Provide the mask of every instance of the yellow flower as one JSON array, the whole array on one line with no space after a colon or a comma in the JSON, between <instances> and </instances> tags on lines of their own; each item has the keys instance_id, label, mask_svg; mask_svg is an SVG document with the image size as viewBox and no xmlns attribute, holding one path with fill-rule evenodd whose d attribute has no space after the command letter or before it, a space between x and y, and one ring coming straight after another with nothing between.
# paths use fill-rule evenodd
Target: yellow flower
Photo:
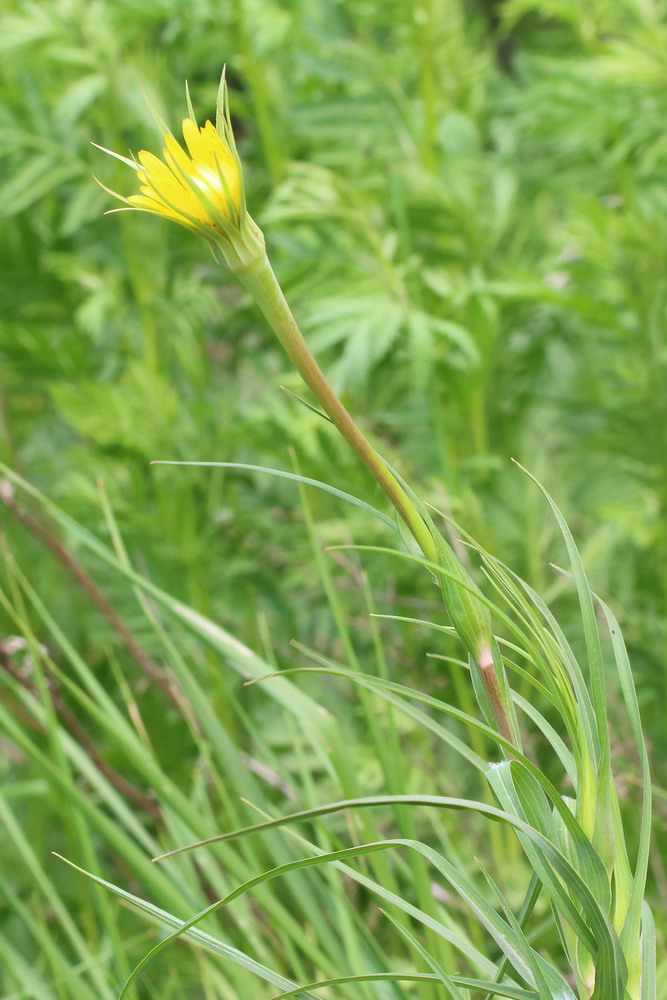
<instances>
[{"instance_id":1,"label":"yellow flower","mask_svg":"<svg viewBox=\"0 0 667 1000\"><path fill-rule=\"evenodd\" d=\"M138 158L142 168L137 172L141 193L131 195L126 199L132 207L170 218L196 231L208 229L213 237L222 233L221 218L232 224L239 218L241 193L240 169L235 155L209 120L200 129L190 117L183 119L182 127L187 153L171 134L165 134L164 162L152 153L145 150L139 151Z\"/></svg>"},{"instance_id":2,"label":"yellow flower","mask_svg":"<svg viewBox=\"0 0 667 1000\"><path fill-rule=\"evenodd\" d=\"M186 148L177 141L161 121L157 119L164 138L163 160L145 149L138 153L138 162L102 147L97 147L135 169L141 192L125 197L101 185L109 193L125 203L126 209L145 211L175 221L205 238L217 260L239 273L265 252L263 235L246 210L242 170L235 144L230 118L225 78L223 73L218 95L215 126L209 119L199 128L188 93L188 115L181 124Z\"/></svg>"}]
</instances>

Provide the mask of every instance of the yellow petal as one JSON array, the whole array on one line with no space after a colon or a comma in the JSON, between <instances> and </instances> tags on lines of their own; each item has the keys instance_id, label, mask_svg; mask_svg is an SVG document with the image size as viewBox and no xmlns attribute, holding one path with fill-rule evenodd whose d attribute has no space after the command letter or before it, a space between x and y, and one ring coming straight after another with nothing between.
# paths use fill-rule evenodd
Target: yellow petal
<instances>
[{"instance_id":1,"label":"yellow petal","mask_svg":"<svg viewBox=\"0 0 667 1000\"><path fill-rule=\"evenodd\" d=\"M166 169L165 164L154 153L142 149L138 154L138 158L146 174L158 173L158 174Z\"/></svg>"},{"instance_id":2,"label":"yellow petal","mask_svg":"<svg viewBox=\"0 0 667 1000\"><path fill-rule=\"evenodd\" d=\"M206 158L208 163L213 166L216 158L232 164L234 160L233 154L227 144L220 136L211 122L207 121L202 131L203 136L207 153Z\"/></svg>"},{"instance_id":3,"label":"yellow petal","mask_svg":"<svg viewBox=\"0 0 667 1000\"><path fill-rule=\"evenodd\" d=\"M180 176L174 174L170 168L155 156L150 154L142 158L145 169L144 175L141 179L155 190L172 190L175 192L182 188Z\"/></svg>"},{"instance_id":4,"label":"yellow petal","mask_svg":"<svg viewBox=\"0 0 667 1000\"><path fill-rule=\"evenodd\" d=\"M170 166L173 172L178 176L180 172L187 175L191 174L193 165L191 160L177 141L170 135L166 135L164 152L165 160Z\"/></svg>"},{"instance_id":5,"label":"yellow petal","mask_svg":"<svg viewBox=\"0 0 667 1000\"><path fill-rule=\"evenodd\" d=\"M128 199L132 206L145 211L148 211L166 218L174 220L189 228L196 229L195 225L188 217L165 203L161 200L153 197L141 195L132 195Z\"/></svg>"},{"instance_id":6,"label":"yellow petal","mask_svg":"<svg viewBox=\"0 0 667 1000\"><path fill-rule=\"evenodd\" d=\"M196 124L189 118L185 118L182 123L183 135L193 161L206 159L206 147L200 130Z\"/></svg>"},{"instance_id":7,"label":"yellow petal","mask_svg":"<svg viewBox=\"0 0 667 1000\"><path fill-rule=\"evenodd\" d=\"M132 194L127 199L134 207L145 209L162 213L162 208L161 204L151 197L143 194Z\"/></svg>"}]
</instances>

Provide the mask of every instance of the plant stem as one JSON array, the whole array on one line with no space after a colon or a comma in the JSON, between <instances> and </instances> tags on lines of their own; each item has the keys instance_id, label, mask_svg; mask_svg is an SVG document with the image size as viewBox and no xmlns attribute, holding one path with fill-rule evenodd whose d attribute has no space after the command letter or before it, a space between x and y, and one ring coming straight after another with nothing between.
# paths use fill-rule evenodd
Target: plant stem
<instances>
[{"instance_id":1,"label":"plant stem","mask_svg":"<svg viewBox=\"0 0 667 1000\"><path fill-rule=\"evenodd\" d=\"M516 746L520 746L520 739L506 687L500 655L493 637L490 614L474 593L476 587L456 554L426 521L415 502L362 432L330 386L299 329L266 255L263 251L246 263L235 266L232 270L257 303L287 354L329 418L354 450L386 494L418 544L425 558L444 570L439 581L446 606L457 632L471 655L484 697L485 709L495 721L501 733Z\"/></svg>"},{"instance_id":2,"label":"plant stem","mask_svg":"<svg viewBox=\"0 0 667 1000\"><path fill-rule=\"evenodd\" d=\"M286 352L330 419L351 446L385 492L419 545L425 557L433 562L438 562L438 547L429 528L404 489L354 421L327 381L298 327L266 255L254 259L245 269L236 271L237 277L253 296Z\"/></svg>"}]
</instances>

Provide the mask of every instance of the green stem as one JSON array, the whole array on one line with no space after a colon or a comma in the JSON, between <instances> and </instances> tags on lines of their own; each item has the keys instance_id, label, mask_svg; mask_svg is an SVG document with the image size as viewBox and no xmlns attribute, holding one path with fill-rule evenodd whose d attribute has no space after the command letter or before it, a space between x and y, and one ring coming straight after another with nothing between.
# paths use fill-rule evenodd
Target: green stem
<instances>
[{"instance_id":1,"label":"green stem","mask_svg":"<svg viewBox=\"0 0 667 1000\"><path fill-rule=\"evenodd\" d=\"M236 271L237 277L253 296L286 352L332 422L351 446L385 492L417 542L426 558L433 562L439 562L438 547L429 528L405 490L359 428L330 386L300 331L287 303L266 255L254 259L245 269Z\"/></svg>"},{"instance_id":2,"label":"green stem","mask_svg":"<svg viewBox=\"0 0 667 1000\"><path fill-rule=\"evenodd\" d=\"M265 252L261 252L246 263L234 265L232 270L257 303L287 354L329 418L353 449L387 495L429 562L442 567L454 578L448 581L444 575L440 581L445 603L457 631L474 660L479 689L478 693L502 734L516 746L520 746L520 738L509 699L500 656L492 634L491 621L487 608L469 590L475 586L455 554L431 528L410 495L363 434L330 386L301 333L282 292Z\"/></svg>"}]
</instances>

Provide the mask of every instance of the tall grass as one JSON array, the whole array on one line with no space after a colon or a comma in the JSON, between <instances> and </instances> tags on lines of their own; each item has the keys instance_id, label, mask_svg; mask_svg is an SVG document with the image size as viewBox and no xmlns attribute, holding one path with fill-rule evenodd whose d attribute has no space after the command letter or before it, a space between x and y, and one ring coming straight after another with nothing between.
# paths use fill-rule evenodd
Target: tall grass
<instances>
[{"instance_id":1,"label":"tall grass","mask_svg":"<svg viewBox=\"0 0 667 1000\"><path fill-rule=\"evenodd\" d=\"M346 666L301 646L315 670L362 688L363 747L384 764L380 794L368 796L350 753L350 743L337 718L228 634L138 575L128 563L112 520L116 554L7 469L11 482L40 502L56 524L151 598L144 607L164 646L198 770L186 795L159 763L166 744L164 723L152 740L128 690L130 723L65 637L17 566L12 568L11 608L29 650L22 670L7 670L6 681L22 715L3 712L3 728L46 778L64 794L78 856L99 872L95 842L99 838L150 901L91 872L94 882L173 931L150 951L150 958L181 934L232 962L234 972L199 957L195 980L225 994L255 975L282 991L305 995L325 984L422 983L426 995L437 983L455 997L465 987L509 996L574 997L563 975L569 968L579 996L655 998L655 942L650 909L643 903L650 832L650 781L632 675L616 618L602 602L617 679L641 763L643 802L639 827L630 822L627 841L614 788L602 675L602 650L590 592L571 538L560 518L580 600L587 661L585 672L548 608L534 592L489 555L477 551L499 598L493 610L505 633L506 663L529 687L512 695L532 751L529 758L487 723L446 701L387 678L380 634L375 630L378 674L361 670L342 615L336 615L350 658ZM276 760L263 730L248 729L262 754L255 779L209 702L196 671L181 656L188 639L171 637L174 619L216 650L244 678L264 681L296 763L286 771L284 749ZM111 992L127 974L126 949L118 940L120 917L108 900L95 896L90 915L106 940L101 957L81 935L82 913L73 920L7 803L3 810L9 835L50 901L74 955L58 944L47 968L80 990L82 980ZM412 760L420 792L405 794L406 766L399 717L443 743L450 765L459 758L486 780L501 807L459 796L432 794L421 747ZM54 686L61 686L111 749L152 793L143 806L153 819L142 825L119 794L114 770L85 754L59 718ZM242 821L233 789L262 814L274 812L266 783L286 800L314 807L248 827L253 839L237 848L219 828ZM440 819L442 808L499 822L508 829L470 851L485 827ZM38 616L64 654L70 676L39 646L28 621L31 613ZM295 821L315 823L309 836L281 836L279 828ZM176 845L194 839L208 843L195 864ZM364 923L376 910L373 897L389 908L375 930ZM445 885L467 904L469 914L453 911ZM348 817L342 830L318 818L342 812ZM30 724L49 734L50 755L30 731ZM95 792L92 800L72 779L76 768ZM36 937L46 929L27 912L25 929ZM361 885L371 893L362 905L345 883ZM172 850L166 863L150 864L162 844ZM182 960L166 976L181 990ZM326 862L345 873L346 880L318 871ZM418 856L405 864L391 857L400 848ZM517 921L511 904L517 892L526 895ZM337 803L320 805L322 789L330 788ZM523 863L506 834L516 835L525 854ZM445 637L450 628L415 619ZM218 926L210 919L225 906L226 919ZM451 729L447 717L465 726L461 736ZM405 552L385 547L379 551L405 558ZM570 785L570 799L561 797L564 781ZM378 700L385 708L378 726ZM278 877L281 888L266 892ZM220 901L205 904L209 892Z\"/></svg>"}]
</instances>

